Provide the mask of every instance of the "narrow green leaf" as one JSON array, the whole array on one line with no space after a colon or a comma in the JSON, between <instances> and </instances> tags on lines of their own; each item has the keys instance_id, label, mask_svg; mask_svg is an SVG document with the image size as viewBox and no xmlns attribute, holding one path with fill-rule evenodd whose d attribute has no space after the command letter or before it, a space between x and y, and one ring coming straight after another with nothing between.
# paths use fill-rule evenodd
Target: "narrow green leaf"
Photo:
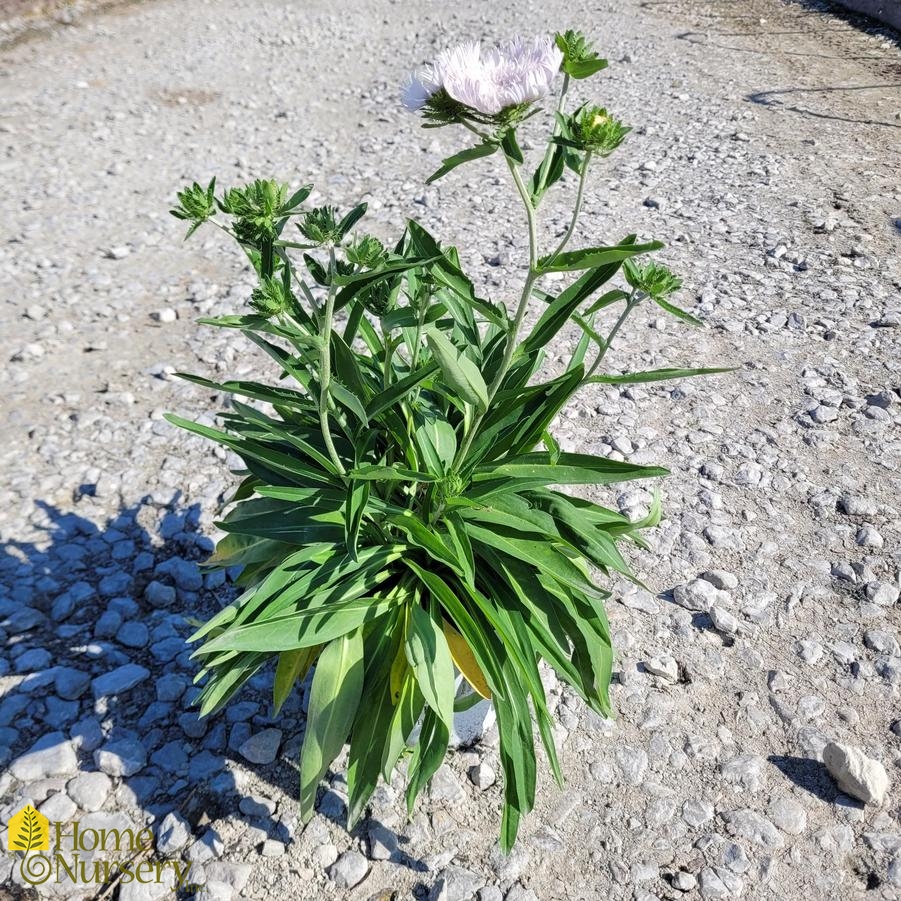
<instances>
[{"instance_id":1,"label":"narrow green leaf","mask_svg":"<svg viewBox=\"0 0 901 901\"><path fill-rule=\"evenodd\" d=\"M331 763L340 752L349 733L362 695L364 668L362 630L356 630L329 643L319 657L311 688L306 731L300 759L300 809L302 821L307 822L313 815L318 785Z\"/></svg>"},{"instance_id":2,"label":"narrow green leaf","mask_svg":"<svg viewBox=\"0 0 901 901\"><path fill-rule=\"evenodd\" d=\"M534 353L547 345L552 338L556 335L582 303L604 284L615 275L621 265L621 260L616 260L595 267L578 278L575 282L553 299L521 346L522 352L526 354ZM621 247L632 246L633 235L626 238Z\"/></svg>"},{"instance_id":3,"label":"narrow green leaf","mask_svg":"<svg viewBox=\"0 0 901 901\"><path fill-rule=\"evenodd\" d=\"M501 142L502 147L506 156L515 163L520 165L524 163L524 157L517 141L516 133L514 128L508 128L504 133Z\"/></svg>"},{"instance_id":4,"label":"narrow green leaf","mask_svg":"<svg viewBox=\"0 0 901 901\"><path fill-rule=\"evenodd\" d=\"M633 256L661 249L664 245L658 241L653 241L648 243L589 248L560 253L553 257L546 257L539 260L539 270L543 272L570 271L588 269L614 262L620 262Z\"/></svg>"},{"instance_id":5,"label":"narrow green leaf","mask_svg":"<svg viewBox=\"0 0 901 901\"><path fill-rule=\"evenodd\" d=\"M374 419L385 410L393 406L417 386L438 371L439 367L434 363L429 363L391 385L388 389L372 398L367 405L366 410L369 419Z\"/></svg>"},{"instance_id":6,"label":"narrow green leaf","mask_svg":"<svg viewBox=\"0 0 901 901\"><path fill-rule=\"evenodd\" d=\"M485 142L474 147L466 149L443 160L442 165L425 182L430 184L441 178L462 164L494 154L500 146L494 142Z\"/></svg>"},{"instance_id":7,"label":"narrow green leaf","mask_svg":"<svg viewBox=\"0 0 901 901\"><path fill-rule=\"evenodd\" d=\"M420 719L425 703L417 682L409 668L401 684L400 694L393 712L387 740L385 744L382 761L382 775L386 782L390 782L392 772L410 736Z\"/></svg>"},{"instance_id":8,"label":"narrow green leaf","mask_svg":"<svg viewBox=\"0 0 901 901\"><path fill-rule=\"evenodd\" d=\"M344 635L385 614L395 602L386 598L357 597L344 603L317 607L265 622L237 627L208 642L202 649L204 653L222 650L255 651L269 653L312 646L325 643Z\"/></svg>"},{"instance_id":9,"label":"narrow green leaf","mask_svg":"<svg viewBox=\"0 0 901 901\"><path fill-rule=\"evenodd\" d=\"M652 296L652 300L659 306L667 312L679 319L695 326L701 327L705 327L705 323L687 312L663 299Z\"/></svg>"},{"instance_id":10,"label":"narrow green leaf","mask_svg":"<svg viewBox=\"0 0 901 901\"><path fill-rule=\"evenodd\" d=\"M274 715L277 715L297 681L302 681L320 653L321 645L315 645L310 647L280 652L274 678L273 697Z\"/></svg>"},{"instance_id":11,"label":"narrow green leaf","mask_svg":"<svg viewBox=\"0 0 901 901\"><path fill-rule=\"evenodd\" d=\"M426 337L428 344L449 385L462 400L473 405L480 411L485 410L488 405L487 386L477 366L460 351L442 334L436 330L431 330Z\"/></svg>"},{"instance_id":12,"label":"narrow green leaf","mask_svg":"<svg viewBox=\"0 0 901 901\"><path fill-rule=\"evenodd\" d=\"M354 479L384 481L408 481L431 482L437 481L438 477L430 473L418 472L397 465L391 466L372 464L364 464L349 471L349 476Z\"/></svg>"},{"instance_id":13,"label":"narrow green leaf","mask_svg":"<svg viewBox=\"0 0 901 901\"><path fill-rule=\"evenodd\" d=\"M338 224L338 232L342 240L348 234L359 219L366 213L368 205L364 202L357 205L347 214L341 220Z\"/></svg>"},{"instance_id":14,"label":"narrow green leaf","mask_svg":"<svg viewBox=\"0 0 901 901\"><path fill-rule=\"evenodd\" d=\"M736 367L726 367L724 368L698 368L690 369L668 368L617 375L610 374L594 376L586 379L587 383L622 384L644 383L698 376L710 375L733 371Z\"/></svg>"},{"instance_id":15,"label":"narrow green leaf","mask_svg":"<svg viewBox=\"0 0 901 901\"><path fill-rule=\"evenodd\" d=\"M528 480L545 480L545 484L602 484L668 475L668 470L661 467L642 466L586 454L560 453L556 464L551 464L549 454L542 452L533 452L494 464L484 464L476 467L473 477L474 482L486 481L501 478L510 478Z\"/></svg>"},{"instance_id":16,"label":"narrow green leaf","mask_svg":"<svg viewBox=\"0 0 901 901\"><path fill-rule=\"evenodd\" d=\"M344 516L345 532L345 542L347 546L348 552L352 559L357 559L357 548L360 529L370 492L370 482L363 480L353 480L348 487Z\"/></svg>"},{"instance_id":17,"label":"narrow green leaf","mask_svg":"<svg viewBox=\"0 0 901 901\"><path fill-rule=\"evenodd\" d=\"M577 60L565 60L563 66L563 70L573 78L578 80L585 79L606 68L608 64L607 59L596 58L591 59Z\"/></svg>"},{"instance_id":18,"label":"narrow green leaf","mask_svg":"<svg viewBox=\"0 0 901 901\"><path fill-rule=\"evenodd\" d=\"M408 770L408 784L406 792L406 801L408 813L412 814L416 798L424 786L428 783L443 761L447 751L450 731L449 726L431 708L426 707L418 742L410 759Z\"/></svg>"},{"instance_id":19,"label":"narrow green leaf","mask_svg":"<svg viewBox=\"0 0 901 901\"><path fill-rule=\"evenodd\" d=\"M364 427L369 425L369 421L363 401L348 388L343 385L338 381L332 380L329 384L328 390L330 395L339 403L352 412Z\"/></svg>"},{"instance_id":20,"label":"narrow green leaf","mask_svg":"<svg viewBox=\"0 0 901 901\"><path fill-rule=\"evenodd\" d=\"M406 656L426 703L447 724L452 729L454 692L454 675L452 659L445 637L435 612L430 613L417 603L411 606L405 645Z\"/></svg>"},{"instance_id":21,"label":"narrow green leaf","mask_svg":"<svg viewBox=\"0 0 901 901\"><path fill-rule=\"evenodd\" d=\"M620 300L628 299L629 294L621 289L614 289L607 292L599 298L584 311L584 316L590 316Z\"/></svg>"}]
</instances>

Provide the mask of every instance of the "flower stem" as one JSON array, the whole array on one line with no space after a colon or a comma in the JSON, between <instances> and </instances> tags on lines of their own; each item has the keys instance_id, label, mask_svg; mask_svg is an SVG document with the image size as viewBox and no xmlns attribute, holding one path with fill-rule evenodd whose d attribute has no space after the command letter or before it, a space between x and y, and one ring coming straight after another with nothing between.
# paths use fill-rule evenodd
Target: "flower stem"
<instances>
[{"instance_id":1,"label":"flower stem","mask_svg":"<svg viewBox=\"0 0 901 901\"><path fill-rule=\"evenodd\" d=\"M548 147L541 165L538 183L538 195L543 191L556 146L553 142L553 138L559 134L560 126L555 117L555 121ZM557 115L562 115L565 106L565 102L569 87L570 77L568 73L564 73L564 77L560 96L556 110Z\"/></svg>"},{"instance_id":2,"label":"flower stem","mask_svg":"<svg viewBox=\"0 0 901 901\"><path fill-rule=\"evenodd\" d=\"M585 155L582 165L575 204L572 216L568 227L561 240L549 258L548 265L554 262L556 258L564 249L570 240L574 232L582 209L587 173L592 156L592 151L588 150Z\"/></svg>"},{"instance_id":3,"label":"flower stem","mask_svg":"<svg viewBox=\"0 0 901 901\"><path fill-rule=\"evenodd\" d=\"M511 363L521 325L525 316L534 285L540 275L537 269L538 254L536 213L527 188L515 163L507 157L507 161L515 185L524 205L527 217L529 238L529 268L512 322L508 326L508 333L503 358L488 388L488 406L474 418L455 456L451 470L456 472L469 450L479 427L504 379Z\"/></svg>"},{"instance_id":4,"label":"flower stem","mask_svg":"<svg viewBox=\"0 0 901 901\"><path fill-rule=\"evenodd\" d=\"M411 352L410 372L415 371L418 361L423 330L431 296L431 292L427 289L420 294L418 299L419 305L414 343Z\"/></svg>"},{"instance_id":5,"label":"flower stem","mask_svg":"<svg viewBox=\"0 0 901 901\"><path fill-rule=\"evenodd\" d=\"M346 471L337 453L331 434L328 415L329 390L331 378L331 363L330 342L334 313L336 290L336 263L334 247L329 247L329 286L323 315L321 332L320 365L319 419L324 442L329 455L339 475L346 476Z\"/></svg>"},{"instance_id":6,"label":"flower stem","mask_svg":"<svg viewBox=\"0 0 901 901\"><path fill-rule=\"evenodd\" d=\"M592 376L596 371L610 347L616 335L632 311L640 302L644 296L640 293L633 292L628 299L625 307L611 329L603 346L600 350L595 360L585 376L586 380Z\"/></svg>"},{"instance_id":7,"label":"flower stem","mask_svg":"<svg viewBox=\"0 0 901 901\"><path fill-rule=\"evenodd\" d=\"M538 258L537 235L537 224L535 210L518 168L509 158L507 161L515 184L525 207L528 222L529 242L529 268L512 324L509 330L502 362L489 387L488 395L490 403L503 380L511 362L519 331L525 315L534 285L539 275L537 268Z\"/></svg>"}]
</instances>

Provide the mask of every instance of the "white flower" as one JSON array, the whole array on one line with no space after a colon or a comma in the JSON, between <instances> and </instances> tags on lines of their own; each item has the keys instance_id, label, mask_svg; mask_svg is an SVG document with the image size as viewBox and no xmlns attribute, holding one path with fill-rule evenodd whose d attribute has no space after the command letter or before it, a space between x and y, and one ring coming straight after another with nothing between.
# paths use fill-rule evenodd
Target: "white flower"
<instances>
[{"instance_id":1,"label":"white flower","mask_svg":"<svg viewBox=\"0 0 901 901\"><path fill-rule=\"evenodd\" d=\"M411 74L404 88L402 97L404 106L410 111L417 111L423 107L431 96L441 87L435 76L433 66L429 66Z\"/></svg>"},{"instance_id":2,"label":"white flower","mask_svg":"<svg viewBox=\"0 0 901 901\"><path fill-rule=\"evenodd\" d=\"M434 63L413 74L404 92L404 105L411 111L420 110L437 90L444 89L451 98L485 115L492 116L511 106L536 101L547 94L563 60L562 54L551 37L544 36L528 40L519 38L483 51L479 42L466 42L439 54Z\"/></svg>"}]
</instances>

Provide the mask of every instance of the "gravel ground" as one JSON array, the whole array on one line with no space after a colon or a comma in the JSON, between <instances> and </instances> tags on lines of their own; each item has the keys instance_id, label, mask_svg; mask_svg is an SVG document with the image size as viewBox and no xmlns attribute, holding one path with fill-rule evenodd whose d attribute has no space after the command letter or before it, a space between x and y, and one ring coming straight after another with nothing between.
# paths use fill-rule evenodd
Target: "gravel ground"
<instances>
[{"instance_id":1,"label":"gravel ground","mask_svg":"<svg viewBox=\"0 0 901 901\"><path fill-rule=\"evenodd\" d=\"M160 0L76 20L0 52L0 306L2 447L0 589L0 823L30 800L52 819L98 828L153 825L159 859L188 860L208 899L598 899L901 898L901 650L899 467L901 461L900 46L812 6L771 1L505 4L401 2L366 0L345 11L321 0ZM226 714L199 723L192 713L185 616L209 613L229 589L196 568L211 547L216 502L229 483L223 453L168 426L162 411L210 417L223 400L170 377L177 370L232 376L270 371L240 339L194 325L196 316L239 311L249 293L250 273L217 234L201 232L186 245L167 204L184 181L219 176L221 184L270 175L317 184L317 199L344 206L367 198L371 230L390 238L411 215L460 250L481 287L502 299L516 291L526 250L521 212L496 160L464 167L429 189L423 179L465 140L456 130L425 131L397 105L397 86L406 70L460 37L497 38L579 24L596 33L612 67L592 84L597 98L637 126L626 146L593 178L580 237L603 244L633 231L665 240L664 259L686 277L682 303L708 323L702 332L644 313L608 358L612 368L732 364L739 370L712 380L586 392L560 418L555 432L563 445L670 467L662 486L667 517L634 564L652 590L619 588L609 610L619 648L613 721L600 721L548 676L567 784L562 793L545 774L513 855L496 851L501 795L494 737L452 756L409 822L402 809L402 780L379 791L370 816L352 835L344 832L344 777L336 771L309 827L297 826L295 761L303 727L303 697L294 698L277 724L269 719L267 676L257 679ZM10 855L0 859L0 897L37 897L22 881ZM169 898L167 880L117 888L119 901ZM543 212L544 243L563 230L569 201L558 197ZM644 489L602 496L638 516L650 500ZM96 888L48 883L40 891L63 898L94 897ZM844 745L861 778L841 778L841 753ZM566 333L553 351L565 355L575 335Z\"/></svg>"}]
</instances>

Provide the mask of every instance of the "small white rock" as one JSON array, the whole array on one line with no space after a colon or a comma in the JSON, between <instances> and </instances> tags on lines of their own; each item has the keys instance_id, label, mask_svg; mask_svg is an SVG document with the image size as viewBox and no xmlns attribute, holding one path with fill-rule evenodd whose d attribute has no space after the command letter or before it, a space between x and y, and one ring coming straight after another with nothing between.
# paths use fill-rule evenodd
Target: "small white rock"
<instances>
[{"instance_id":1,"label":"small white rock","mask_svg":"<svg viewBox=\"0 0 901 901\"><path fill-rule=\"evenodd\" d=\"M869 757L859 748L830 742L823 750L823 760L829 773L844 792L866 803L882 804L890 783L884 767L880 762Z\"/></svg>"},{"instance_id":2,"label":"small white rock","mask_svg":"<svg viewBox=\"0 0 901 901\"><path fill-rule=\"evenodd\" d=\"M666 654L660 654L645 662L645 668L647 672L655 676L662 677L674 682L678 681L679 673L679 669L677 661L670 655Z\"/></svg>"},{"instance_id":3,"label":"small white rock","mask_svg":"<svg viewBox=\"0 0 901 901\"><path fill-rule=\"evenodd\" d=\"M481 762L469 768L468 775L473 784L482 791L486 790L496 782L496 774L492 767L486 763Z\"/></svg>"},{"instance_id":4,"label":"small white rock","mask_svg":"<svg viewBox=\"0 0 901 901\"><path fill-rule=\"evenodd\" d=\"M739 622L735 616L720 606L715 605L710 608L709 613L714 626L719 631L726 634L735 634L740 630L740 626Z\"/></svg>"}]
</instances>

